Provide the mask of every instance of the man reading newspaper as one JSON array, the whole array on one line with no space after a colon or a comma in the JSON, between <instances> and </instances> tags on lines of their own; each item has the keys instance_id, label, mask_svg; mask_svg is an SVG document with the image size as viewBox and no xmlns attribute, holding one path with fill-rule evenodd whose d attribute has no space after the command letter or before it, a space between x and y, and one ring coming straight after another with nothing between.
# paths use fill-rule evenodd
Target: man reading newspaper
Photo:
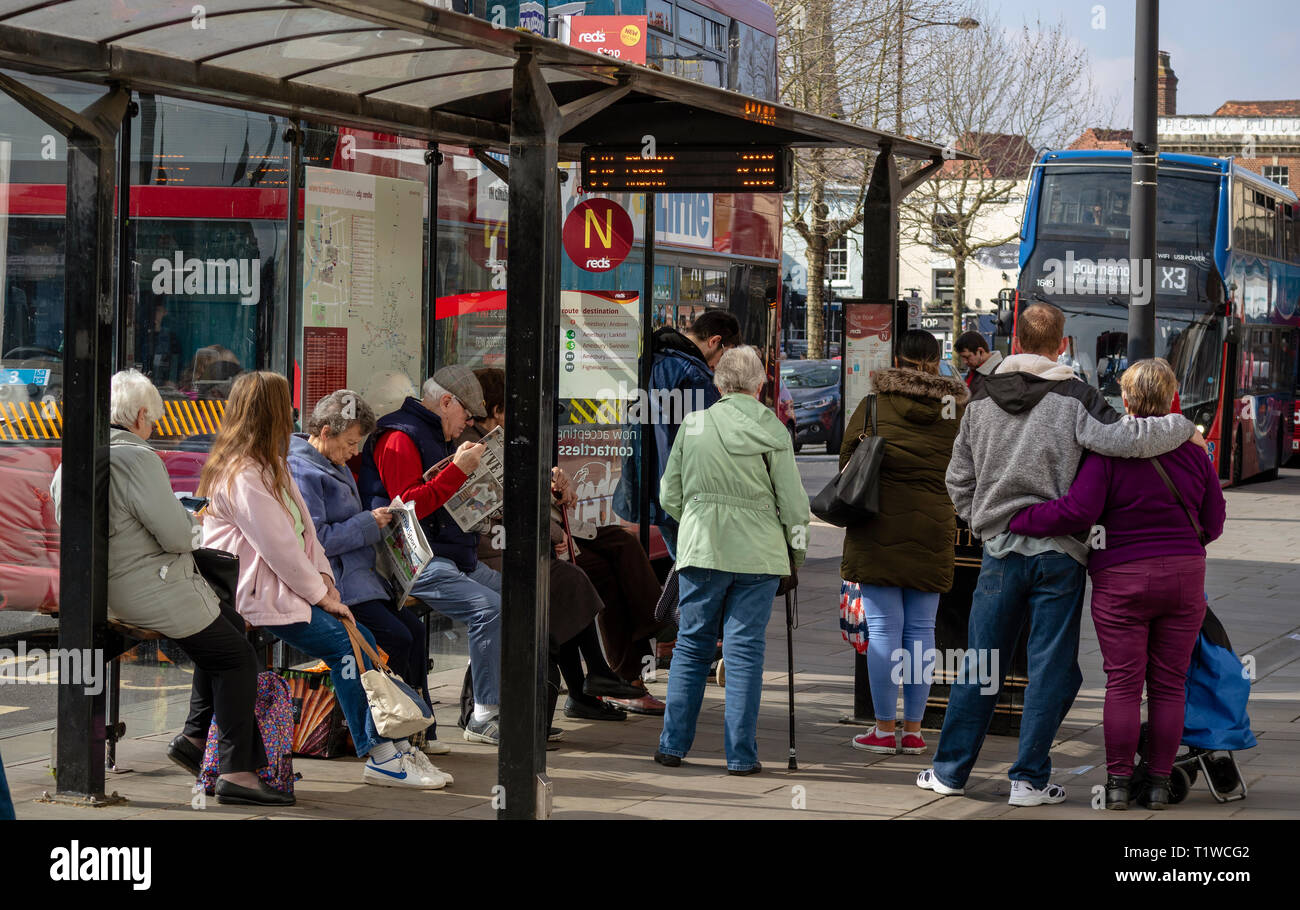
<instances>
[{"instance_id":1,"label":"man reading newspaper","mask_svg":"<svg viewBox=\"0 0 1300 910\"><path fill-rule=\"evenodd\" d=\"M477 562L478 534L462 529L444 507L477 469L486 449L482 444L462 446L452 455L451 443L474 419L486 416L481 386L469 367L454 363L441 369L423 384L421 400L408 396L399 409L381 418L363 450L359 489L369 508L388 506L395 497L412 504L433 555L412 586L409 593L443 615L464 622L468 628L475 706L464 733L466 741L499 744L497 719L500 683L500 574ZM451 463L427 481L424 473L451 455Z\"/></svg>"}]
</instances>

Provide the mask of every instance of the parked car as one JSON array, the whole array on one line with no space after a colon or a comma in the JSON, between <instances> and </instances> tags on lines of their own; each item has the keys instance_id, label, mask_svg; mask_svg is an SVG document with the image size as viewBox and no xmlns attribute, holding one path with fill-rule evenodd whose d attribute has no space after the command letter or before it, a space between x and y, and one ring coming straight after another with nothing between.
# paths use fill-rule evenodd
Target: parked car
<instances>
[{"instance_id":1,"label":"parked car","mask_svg":"<svg viewBox=\"0 0 1300 910\"><path fill-rule=\"evenodd\" d=\"M841 364L838 360L806 360L783 363L781 373L783 388L788 388L793 404L795 429L794 446L796 452L800 451L804 443L825 442L827 454L838 454L843 430L843 421L840 384Z\"/></svg>"}]
</instances>

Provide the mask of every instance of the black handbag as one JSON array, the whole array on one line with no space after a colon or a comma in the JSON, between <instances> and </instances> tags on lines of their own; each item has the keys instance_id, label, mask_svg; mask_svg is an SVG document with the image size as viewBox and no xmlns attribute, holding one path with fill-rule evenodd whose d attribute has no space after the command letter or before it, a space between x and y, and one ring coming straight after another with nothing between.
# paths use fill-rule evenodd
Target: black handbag
<instances>
[{"instance_id":1,"label":"black handbag","mask_svg":"<svg viewBox=\"0 0 1300 910\"><path fill-rule=\"evenodd\" d=\"M654 618L656 624L661 626L667 623L680 626L679 595L679 581L677 568L675 562L666 579L660 596L655 607Z\"/></svg>"},{"instance_id":2,"label":"black handbag","mask_svg":"<svg viewBox=\"0 0 1300 910\"><path fill-rule=\"evenodd\" d=\"M224 606L235 611L235 599L238 581L239 561L238 556L213 548L201 547L195 549L192 553L196 568Z\"/></svg>"},{"instance_id":3,"label":"black handbag","mask_svg":"<svg viewBox=\"0 0 1300 910\"><path fill-rule=\"evenodd\" d=\"M878 434L876 415L876 395L871 395L865 400L869 409L870 435L864 431L848 463L813 499L810 507L813 514L832 525L845 527L866 523L879 512L879 482L886 442Z\"/></svg>"}]
</instances>

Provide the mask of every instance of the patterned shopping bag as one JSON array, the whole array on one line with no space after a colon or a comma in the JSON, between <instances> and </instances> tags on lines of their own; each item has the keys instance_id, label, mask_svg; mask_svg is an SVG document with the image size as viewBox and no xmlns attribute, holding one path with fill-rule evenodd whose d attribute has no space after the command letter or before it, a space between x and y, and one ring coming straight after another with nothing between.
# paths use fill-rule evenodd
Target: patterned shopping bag
<instances>
[{"instance_id":1,"label":"patterned shopping bag","mask_svg":"<svg viewBox=\"0 0 1300 910\"><path fill-rule=\"evenodd\" d=\"M853 646L858 653L865 654L868 649L868 627L858 583L847 581L842 581L840 600L840 626L843 638Z\"/></svg>"}]
</instances>

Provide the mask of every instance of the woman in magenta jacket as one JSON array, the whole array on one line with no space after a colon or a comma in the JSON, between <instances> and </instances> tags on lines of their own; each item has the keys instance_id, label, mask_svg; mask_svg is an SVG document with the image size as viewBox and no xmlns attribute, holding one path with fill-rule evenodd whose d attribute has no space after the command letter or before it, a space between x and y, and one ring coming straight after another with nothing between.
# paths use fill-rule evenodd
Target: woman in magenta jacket
<instances>
[{"instance_id":1,"label":"woman in magenta jacket","mask_svg":"<svg viewBox=\"0 0 1300 910\"><path fill-rule=\"evenodd\" d=\"M1093 586L1091 609L1107 676L1103 721L1107 758L1107 809L1126 809L1140 731L1140 705L1144 681L1147 688L1150 741L1148 758L1152 784L1150 808L1165 809L1169 801L1168 779L1182 735L1185 704L1185 678L1206 609L1204 544L1222 534L1226 505L1214 467L1201 449L1190 442L1158 459L1186 506L1181 504L1149 459L1118 459L1087 453L1065 497L1026 508L1011 520L1012 533L1041 537L1087 532L1092 549L1088 567ZM1177 387L1177 378L1165 359L1134 362L1122 375L1121 386L1128 414L1139 417L1169 414Z\"/></svg>"}]
</instances>

